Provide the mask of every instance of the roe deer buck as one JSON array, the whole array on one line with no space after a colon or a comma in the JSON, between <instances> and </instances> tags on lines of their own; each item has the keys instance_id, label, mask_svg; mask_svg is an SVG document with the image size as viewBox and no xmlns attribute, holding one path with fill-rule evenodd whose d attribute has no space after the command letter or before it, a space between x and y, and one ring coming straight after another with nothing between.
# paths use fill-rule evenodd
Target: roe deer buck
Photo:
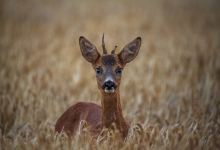
<instances>
[{"instance_id":1,"label":"roe deer buck","mask_svg":"<svg viewBox=\"0 0 220 150\"><path fill-rule=\"evenodd\" d=\"M55 131L59 132L63 131L67 133L68 136L73 136L79 127L80 122L84 119L89 127L90 132L96 135L100 133L103 128L111 128L114 122L116 128L118 129L124 139L126 137L128 132L129 126L126 122L123 116L120 101L120 96L119 87L122 75L122 71L126 64L132 61L137 55L139 51L141 44L141 37L138 37L131 42L125 46L119 54L115 54L115 50L117 46L112 50L111 54L107 54L104 41L104 35L103 33L102 41L103 55L101 56L96 47L89 41L85 37L81 36L79 39L79 43L82 55L87 61L91 63L96 73L98 87L101 92L102 99L101 100L101 107L97 104L85 102L79 102L68 109L61 116L56 123L55 127Z\"/></svg>"}]
</instances>

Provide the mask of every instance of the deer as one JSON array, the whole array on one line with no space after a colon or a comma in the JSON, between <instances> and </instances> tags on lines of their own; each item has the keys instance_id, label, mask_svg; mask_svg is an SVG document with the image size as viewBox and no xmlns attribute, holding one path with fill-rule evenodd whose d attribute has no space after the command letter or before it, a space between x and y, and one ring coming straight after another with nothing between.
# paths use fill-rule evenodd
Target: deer
<instances>
[{"instance_id":1,"label":"deer","mask_svg":"<svg viewBox=\"0 0 220 150\"><path fill-rule=\"evenodd\" d=\"M103 54L101 55L98 51L95 45L91 43L88 39L83 36L79 36L79 43L82 56L90 63L95 71L96 75L97 82L98 88L101 94L101 106L94 103L88 102L79 102L73 105L66 110L58 119L55 125L55 131L59 133L63 131L70 137L74 136L78 130L81 122L85 121L88 127L90 132L94 135L99 135L103 129L111 129L114 123L115 128L119 131L119 133L124 140L127 137L129 129L129 124L125 120L123 116L121 103L120 100L120 88L119 90L123 70L127 63L131 62L138 55L141 44L141 37L136 38L125 46L118 54L115 53L117 46L111 51L111 54L108 54L105 46L104 37L103 33L102 40L102 44Z\"/></svg>"}]
</instances>

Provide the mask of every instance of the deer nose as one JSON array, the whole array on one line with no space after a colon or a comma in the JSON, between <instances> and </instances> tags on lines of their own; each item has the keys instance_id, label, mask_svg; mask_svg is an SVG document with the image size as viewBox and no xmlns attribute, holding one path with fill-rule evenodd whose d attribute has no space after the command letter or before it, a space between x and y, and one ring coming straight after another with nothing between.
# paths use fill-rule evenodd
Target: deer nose
<instances>
[{"instance_id":1,"label":"deer nose","mask_svg":"<svg viewBox=\"0 0 220 150\"><path fill-rule=\"evenodd\" d=\"M112 81L111 80L104 82L103 89L107 89L106 88L109 90L114 89L116 88L116 84Z\"/></svg>"}]
</instances>

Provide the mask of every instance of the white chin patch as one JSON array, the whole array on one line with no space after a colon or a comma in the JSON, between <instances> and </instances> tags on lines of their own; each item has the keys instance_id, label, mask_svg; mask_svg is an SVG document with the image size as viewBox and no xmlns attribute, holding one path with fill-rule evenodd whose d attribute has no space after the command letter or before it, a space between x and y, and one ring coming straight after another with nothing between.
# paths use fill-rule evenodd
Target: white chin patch
<instances>
[{"instance_id":1,"label":"white chin patch","mask_svg":"<svg viewBox=\"0 0 220 150\"><path fill-rule=\"evenodd\" d=\"M105 87L105 91L104 89L105 93L110 93L108 94L113 93L115 92L115 90L114 88L111 88L110 90L106 88Z\"/></svg>"}]
</instances>

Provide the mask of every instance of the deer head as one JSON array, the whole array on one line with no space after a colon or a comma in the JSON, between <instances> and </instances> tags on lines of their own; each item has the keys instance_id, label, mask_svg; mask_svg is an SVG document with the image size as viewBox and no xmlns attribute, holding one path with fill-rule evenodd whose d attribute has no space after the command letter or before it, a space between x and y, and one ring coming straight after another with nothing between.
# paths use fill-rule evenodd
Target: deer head
<instances>
[{"instance_id":1,"label":"deer head","mask_svg":"<svg viewBox=\"0 0 220 150\"><path fill-rule=\"evenodd\" d=\"M112 50L111 54L108 54L106 49L105 46L104 39L104 35L103 33L102 42L103 54L101 55L98 51L95 45L90 42L89 40L82 36L79 39L79 43L82 55L87 61L91 63L96 73L97 83L98 83L98 87L103 94L107 94L109 95L117 93L117 92L119 88L123 69L127 63L131 62L137 55L139 51L141 44L141 37L138 37L131 42L126 45L121 51L120 53L116 54L115 53L116 45L114 50Z\"/></svg>"}]
</instances>

